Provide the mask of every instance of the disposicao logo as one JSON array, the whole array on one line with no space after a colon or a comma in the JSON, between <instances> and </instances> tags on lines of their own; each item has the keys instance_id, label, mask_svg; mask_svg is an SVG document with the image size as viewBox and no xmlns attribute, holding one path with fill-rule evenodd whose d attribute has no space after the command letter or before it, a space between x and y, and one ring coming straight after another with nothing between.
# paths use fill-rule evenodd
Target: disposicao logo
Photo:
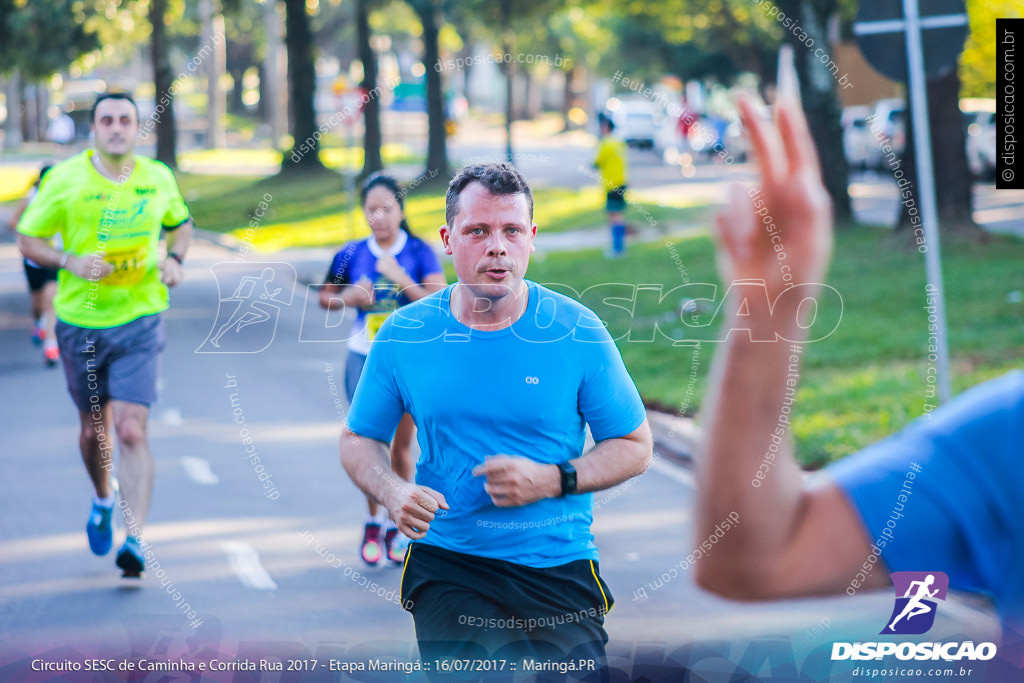
<instances>
[{"instance_id":1,"label":"disposicao logo","mask_svg":"<svg viewBox=\"0 0 1024 683\"><path fill-rule=\"evenodd\" d=\"M933 626L937 607L937 600L945 601L949 583L948 576L942 572L913 572L906 571L890 573L896 596L894 608L887 624L880 634L885 635L895 634L910 635L924 634Z\"/></svg>"},{"instance_id":2,"label":"disposicao logo","mask_svg":"<svg viewBox=\"0 0 1024 683\"><path fill-rule=\"evenodd\" d=\"M895 590L895 605L881 635L918 635L926 633L933 626L939 601L945 601L949 583L948 577L944 572L933 571L929 572L895 572L890 574ZM988 642L975 644L971 641L954 642L835 642L831 654L831 660L868 660L891 656L901 660L990 660L996 655L997 649L995 644Z\"/></svg>"}]
</instances>

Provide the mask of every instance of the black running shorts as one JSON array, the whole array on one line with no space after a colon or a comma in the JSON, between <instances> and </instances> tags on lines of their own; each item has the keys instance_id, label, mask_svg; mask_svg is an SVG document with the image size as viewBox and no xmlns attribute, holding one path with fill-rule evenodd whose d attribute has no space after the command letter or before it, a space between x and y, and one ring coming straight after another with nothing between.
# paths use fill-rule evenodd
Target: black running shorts
<instances>
[{"instance_id":1,"label":"black running shorts","mask_svg":"<svg viewBox=\"0 0 1024 683\"><path fill-rule=\"evenodd\" d=\"M54 269L40 267L31 263L27 259L23 259L23 265L30 291L34 292L42 290L48 282L56 282L58 278L58 271Z\"/></svg>"},{"instance_id":2,"label":"black running shorts","mask_svg":"<svg viewBox=\"0 0 1024 683\"><path fill-rule=\"evenodd\" d=\"M412 612L422 660L430 665L438 680L505 680L515 673L520 680L524 673L566 669L571 680L606 681L604 615L614 606L611 593L599 574L597 561L581 560L549 568L537 568L450 551L414 541L407 555L401 585L401 602ZM463 671L444 670L443 660L462 667Z\"/></svg>"}]
</instances>

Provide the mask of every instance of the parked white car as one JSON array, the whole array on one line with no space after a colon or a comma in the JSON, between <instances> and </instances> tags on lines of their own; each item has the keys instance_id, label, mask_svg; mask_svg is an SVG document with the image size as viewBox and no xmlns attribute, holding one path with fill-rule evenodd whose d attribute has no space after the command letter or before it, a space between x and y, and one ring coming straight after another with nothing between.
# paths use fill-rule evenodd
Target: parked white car
<instances>
[{"instance_id":1,"label":"parked white car","mask_svg":"<svg viewBox=\"0 0 1024 683\"><path fill-rule=\"evenodd\" d=\"M973 177L988 181L995 179L996 165L996 103L994 99L978 98L965 98L960 101L960 109L963 114L966 136L966 150L968 165Z\"/></svg>"},{"instance_id":2,"label":"parked white car","mask_svg":"<svg viewBox=\"0 0 1024 683\"><path fill-rule=\"evenodd\" d=\"M659 137L659 130L664 123L665 115L663 110L656 104L647 100L630 100L608 101L608 107L615 125L614 134L629 145L645 149L654 149Z\"/></svg>"},{"instance_id":3,"label":"parked white car","mask_svg":"<svg viewBox=\"0 0 1024 683\"><path fill-rule=\"evenodd\" d=\"M897 98L890 98L877 101L872 107L871 120L867 121L866 134L867 139L866 152L866 166L881 172L886 172L889 163L886 158L887 154L882 151L883 144L888 144L896 154L897 159L902 157L906 143L906 123L907 113L905 100ZM874 128L880 129L881 139L877 136Z\"/></svg>"},{"instance_id":4,"label":"parked white car","mask_svg":"<svg viewBox=\"0 0 1024 683\"><path fill-rule=\"evenodd\" d=\"M865 105L845 107L840 118L843 131L843 145L845 156L851 169L864 170L868 168L868 162L869 148L874 142L872 133L869 128L867 118L870 114L871 108Z\"/></svg>"}]
</instances>

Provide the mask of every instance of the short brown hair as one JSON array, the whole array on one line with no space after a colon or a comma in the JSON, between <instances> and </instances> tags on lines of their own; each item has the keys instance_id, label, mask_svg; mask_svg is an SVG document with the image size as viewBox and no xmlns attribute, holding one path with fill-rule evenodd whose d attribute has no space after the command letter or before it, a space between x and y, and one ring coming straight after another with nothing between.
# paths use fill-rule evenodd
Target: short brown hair
<instances>
[{"instance_id":1,"label":"short brown hair","mask_svg":"<svg viewBox=\"0 0 1024 683\"><path fill-rule=\"evenodd\" d=\"M135 110L137 119L139 118L139 112L138 107L130 93L122 92L104 92L98 96L91 108L90 115L90 121L95 124L96 116L96 111L97 107L102 101L111 99L118 100L124 100L130 102Z\"/></svg>"},{"instance_id":2,"label":"short brown hair","mask_svg":"<svg viewBox=\"0 0 1024 683\"><path fill-rule=\"evenodd\" d=\"M534 202L531 188L525 179L516 168L507 162L493 162L484 164L475 164L464 167L456 173L449 185L446 196L446 225L451 226L460 209L459 199L462 192L471 182L479 182L494 196L505 196L523 194L527 199L529 210L529 219L532 224Z\"/></svg>"}]
</instances>

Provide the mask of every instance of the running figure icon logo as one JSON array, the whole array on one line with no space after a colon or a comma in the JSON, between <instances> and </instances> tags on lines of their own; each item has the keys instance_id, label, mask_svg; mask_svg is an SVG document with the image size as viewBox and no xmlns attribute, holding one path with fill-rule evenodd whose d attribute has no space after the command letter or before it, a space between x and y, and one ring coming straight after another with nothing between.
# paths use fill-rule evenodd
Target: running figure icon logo
<instances>
[{"instance_id":1,"label":"running figure icon logo","mask_svg":"<svg viewBox=\"0 0 1024 683\"><path fill-rule=\"evenodd\" d=\"M207 337L195 353L257 353L268 348L274 339L282 307L291 306L296 273L290 263L218 263L211 267L216 279L219 291L219 301L217 313Z\"/></svg>"},{"instance_id":2,"label":"running figure icon logo","mask_svg":"<svg viewBox=\"0 0 1024 683\"><path fill-rule=\"evenodd\" d=\"M896 596L894 609L886 626L880 633L885 635L896 634L913 635L926 633L933 625L936 614L937 600L945 600L949 584L948 576L944 572L933 571L931 572L894 572L890 574L894 587Z\"/></svg>"}]
</instances>

